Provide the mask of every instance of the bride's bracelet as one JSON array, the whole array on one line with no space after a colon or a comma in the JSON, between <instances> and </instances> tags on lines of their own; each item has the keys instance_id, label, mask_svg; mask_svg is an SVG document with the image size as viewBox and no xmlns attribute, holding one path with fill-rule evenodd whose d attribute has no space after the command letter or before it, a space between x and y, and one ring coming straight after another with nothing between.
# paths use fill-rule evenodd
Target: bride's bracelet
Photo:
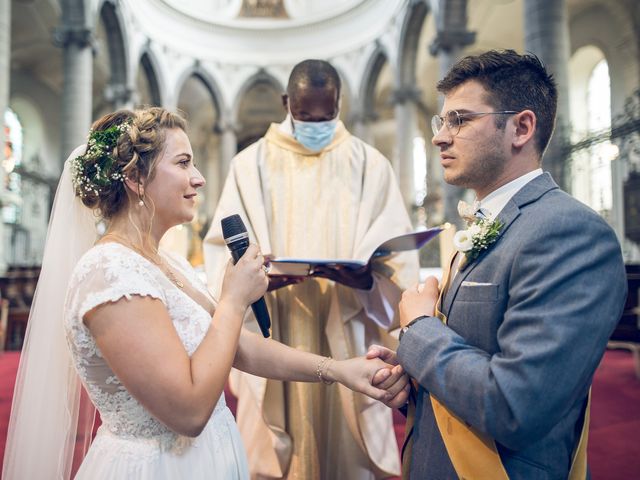
<instances>
[{"instance_id":1,"label":"bride's bracelet","mask_svg":"<svg viewBox=\"0 0 640 480\"><path fill-rule=\"evenodd\" d=\"M328 364L334 359L330 357L324 357L318 364L316 368L316 374L320 381L326 385L330 385L334 383L334 381L327 380L324 376L325 371Z\"/></svg>"}]
</instances>

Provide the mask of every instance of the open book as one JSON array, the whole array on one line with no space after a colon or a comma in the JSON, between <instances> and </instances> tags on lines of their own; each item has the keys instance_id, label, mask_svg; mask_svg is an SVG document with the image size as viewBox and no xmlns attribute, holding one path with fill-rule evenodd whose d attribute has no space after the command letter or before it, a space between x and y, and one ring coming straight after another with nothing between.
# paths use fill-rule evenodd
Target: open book
<instances>
[{"instance_id":1,"label":"open book","mask_svg":"<svg viewBox=\"0 0 640 480\"><path fill-rule=\"evenodd\" d=\"M350 259L321 259L278 257L269 257L270 265L269 276L286 276L297 277L316 276L316 269L338 271L359 270L371 263L374 259L391 255L392 253L419 249L436 236L442 231L443 227L434 227L429 229L405 234L390 239L384 242L374 250L367 261L361 261Z\"/></svg>"}]
</instances>

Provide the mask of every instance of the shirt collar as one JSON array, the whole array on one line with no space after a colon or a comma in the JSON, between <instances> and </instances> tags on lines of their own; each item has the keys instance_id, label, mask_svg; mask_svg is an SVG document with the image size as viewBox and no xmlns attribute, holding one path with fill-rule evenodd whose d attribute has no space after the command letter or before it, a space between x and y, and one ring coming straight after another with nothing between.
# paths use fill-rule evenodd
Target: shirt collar
<instances>
[{"instance_id":1,"label":"shirt collar","mask_svg":"<svg viewBox=\"0 0 640 480\"><path fill-rule=\"evenodd\" d=\"M492 218L496 218L512 197L528 183L535 178L543 173L542 169L538 168L519 177L495 190L480 201L480 208L485 212L489 212Z\"/></svg>"}]
</instances>

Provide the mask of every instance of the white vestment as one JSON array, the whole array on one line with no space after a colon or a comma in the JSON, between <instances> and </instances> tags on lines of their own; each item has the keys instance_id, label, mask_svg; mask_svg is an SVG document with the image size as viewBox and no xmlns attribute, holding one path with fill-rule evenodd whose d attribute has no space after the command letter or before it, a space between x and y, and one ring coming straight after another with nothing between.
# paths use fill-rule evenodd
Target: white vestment
<instances>
[{"instance_id":1,"label":"white vestment","mask_svg":"<svg viewBox=\"0 0 640 480\"><path fill-rule=\"evenodd\" d=\"M389 161L376 150L350 134L340 121L333 141L319 153L309 151L283 130L282 125L273 124L263 138L240 153L233 159L218 207L204 245L208 282L215 298L219 297L222 278L229 255L220 231L220 220L228 215L241 214L251 240L259 245L263 253L288 257L366 260L378 245L389 238L411 231L411 225ZM391 410L382 404L338 385L289 383L267 380L239 372L233 372L232 386L239 399L237 419L248 453L252 478L350 479L382 478L400 473L399 456L393 428ZM374 343L394 345L386 331L393 323L401 290L418 280L418 264L416 252L408 252L374 262L374 285L370 291L357 290L320 278L309 278L299 284L279 289L266 295L273 328L273 338L296 348L341 359L365 354L368 346ZM247 320L247 327L259 331L251 314Z\"/></svg>"}]
</instances>

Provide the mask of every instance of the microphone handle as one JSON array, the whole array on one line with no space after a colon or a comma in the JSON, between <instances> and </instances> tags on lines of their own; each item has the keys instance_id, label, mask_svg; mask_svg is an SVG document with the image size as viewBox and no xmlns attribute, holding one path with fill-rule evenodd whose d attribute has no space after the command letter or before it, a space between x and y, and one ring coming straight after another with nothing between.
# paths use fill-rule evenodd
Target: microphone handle
<instances>
[{"instance_id":1,"label":"microphone handle","mask_svg":"<svg viewBox=\"0 0 640 480\"><path fill-rule=\"evenodd\" d=\"M251 305L252 310L255 316L258 321L259 326L264 338L270 338L269 326L264 322L267 321L270 323L270 319L269 314L264 297L262 297Z\"/></svg>"},{"instance_id":2,"label":"microphone handle","mask_svg":"<svg viewBox=\"0 0 640 480\"><path fill-rule=\"evenodd\" d=\"M265 338L269 338L270 334L269 330L270 318L266 303L263 296L251 305L252 310L260 328L261 332ZM246 244L230 250L233 259L233 263L236 264L239 259L243 256L248 246L248 240Z\"/></svg>"}]
</instances>

